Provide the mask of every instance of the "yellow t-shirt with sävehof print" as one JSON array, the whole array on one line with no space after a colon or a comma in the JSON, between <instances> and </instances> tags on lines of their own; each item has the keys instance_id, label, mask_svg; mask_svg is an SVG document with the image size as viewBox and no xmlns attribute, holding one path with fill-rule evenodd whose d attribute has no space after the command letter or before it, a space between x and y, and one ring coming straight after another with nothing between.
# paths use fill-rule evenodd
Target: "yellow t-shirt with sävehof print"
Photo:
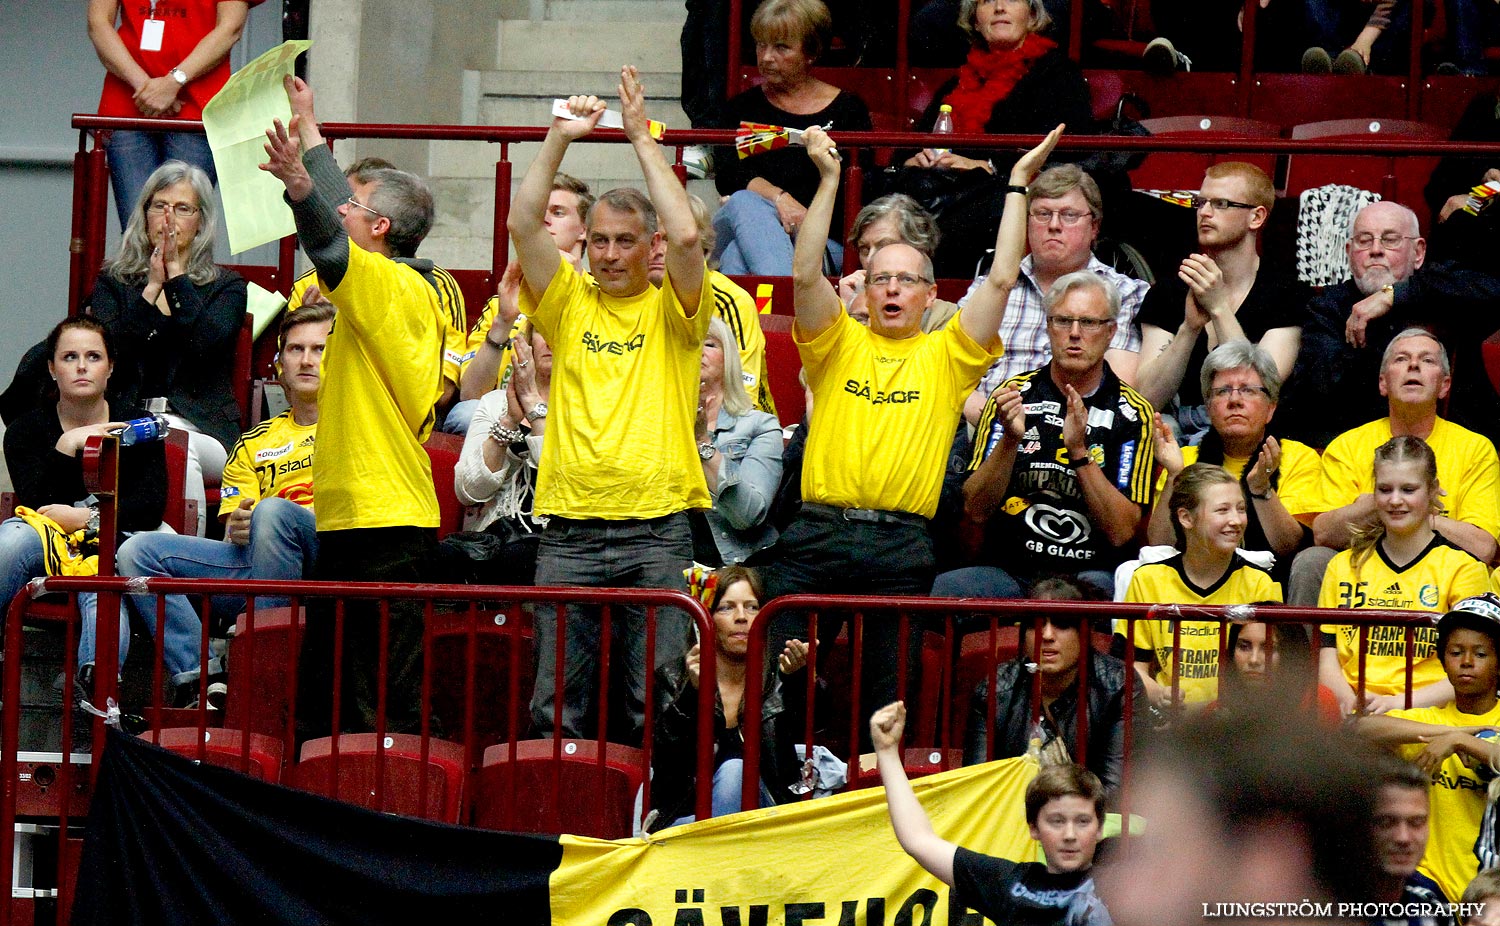
<instances>
[{"instance_id":1,"label":"yellow t-shirt with s\u00e4vehof print","mask_svg":"<svg viewBox=\"0 0 1500 926\"><path fill-rule=\"evenodd\" d=\"M559 255L559 268L535 306L523 295L523 309L554 352L547 429L536 485L535 513L577 519L645 519L711 505L694 439L702 343L713 315L713 296L706 270L697 305L685 306L677 299L669 277L634 296L619 298L604 294L593 279L579 272Z\"/></svg>"}]
</instances>

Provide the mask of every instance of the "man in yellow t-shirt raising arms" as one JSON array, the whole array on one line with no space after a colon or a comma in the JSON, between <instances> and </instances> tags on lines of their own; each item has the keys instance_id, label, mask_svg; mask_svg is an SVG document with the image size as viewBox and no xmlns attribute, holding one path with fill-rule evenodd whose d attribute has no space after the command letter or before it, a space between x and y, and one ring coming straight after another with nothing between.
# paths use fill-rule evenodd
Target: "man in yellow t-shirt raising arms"
<instances>
[{"instance_id":1,"label":"man in yellow t-shirt raising arms","mask_svg":"<svg viewBox=\"0 0 1500 926\"><path fill-rule=\"evenodd\" d=\"M536 300L528 315L554 351L549 408L539 405L528 417L549 419L538 475L534 511L550 518L539 545L535 582L540 586L599 586L683 589L693 550L687 511L712 505L693 440L698 393L701 344L713 315L712 290L705 284L706 268L688 198L648 130L643 91L635 67L622 67L619 90L624 129L641 164L651 199L630 188L605 192L589 212L586 242L592 281L563 259L543 220L550 186L569 144L593 131L606 105L593 96L569 99L574 118L556 118L514 198L508 226L524 275L523 303ZM564 679L556 680L557 625L552 612L536 616L537 676L532 702L533 722L541 735L589 736L601 640L597 610L573 606L567 618ZM610 729L617 742L641 741L647 664L645 615L635 608L613 610L614 663L624 668L625 699L611 698ZM689 624L681 612L658 611L654 664L682 659L688 648ZM666 272L660 289L648 281L650 249L663 233L667 239Z\"/></svg>"},{"instance_id":2,"label":"man in yellow t-shirt raising arms","mask_svg":"<svg viewBox=\"0 0 1500 926\"><path fill-rule=\"evenodd\" d=\"M265 169L284 183L303 249L314 265L325 295L339 311L326 345L315 468L318 556L312 578L327 581L421 582L426 576L440 517L429 459L422 445L434 427L436 403L442 394L445 329L452 323L413 255L432 225L433 196L421 179L400 170L375 170L363 181L347 181L317 131L310 88L297 77L284 81L294 114L291 125L269 129ZM344 622L339 722L345 731L377 729L381 622L375 602L350 602ZM420 726L423 618L420 602L397 600L390 607L385 730L414 733ZM297 701L299 732L303 739L325 735L331 730L335 616L330 601L309 609L300 662Z\"/></svg>"},{"instance_id":3,"label":"man in yellow t-shirt raising arms","mask_svg":"<svg viewBox=\"0 0 1500 926\"><path fill-rule=\"evenodd\" d=\"M840 161L833 139L814 127L805 136L808 153L820 172L820 185L803 221L794 252L795 339L814 400L800 487L804 501L798 517L783 534L765 579L769 597L796 592L925 595L931 587L936 566L928 524L936 512L944 471L965 399L1001 351L998 332L1025 247L1026 191L1063 131L1061 125L1013 166L991 274L953 321L931 335L920 331L921 316L936 297L931 259L908 243L889 243L870 256L867 269L868 329L847 315L821 267L839 179ZM896 685L900 645L897 621L871 621L864 626L864 710L903 698ZM799 615L791 614L771 628L772 638L803 637ZM831 644L844 617L832 614L820 618L819 639ZM913 679L919 647L908 642L908 680Z\"/></svg>"}]
</instances>

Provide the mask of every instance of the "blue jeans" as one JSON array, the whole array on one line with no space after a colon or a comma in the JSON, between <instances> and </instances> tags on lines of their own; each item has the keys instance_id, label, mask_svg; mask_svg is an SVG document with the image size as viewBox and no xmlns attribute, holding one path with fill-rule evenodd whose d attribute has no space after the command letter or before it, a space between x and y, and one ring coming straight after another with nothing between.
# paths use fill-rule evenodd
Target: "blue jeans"
<instances>
[{"instance_id":1,"label":"blue jeans","mask_svg":"<svg viewBox=\"0 0 1500 926\"><path fill-rule=\"evenodd\" d=\"M127 226L142 191L151 174L166 161L175 159L202 168L216 184L216 172L210 147L205 135L189 133L157 133L117 130L112 132L106 146L106 155L122 231Z\"/></svg>"},{"instance_id":2,"label":"blue jeans","mask_svg":"<svg viewBox=\"0 0 1500 926\"><path fill-rule=\"evenodd\" d=\"M466 435L478 404L478 399L458 401L451 407L443 421L439 423L438 430L446 433L462 436Z\"/></svg>"},{"instance_id":3,"label":"blue jeans","mask_svg":"<svg viewBox=\"0 0 1500 926\"><path fill-rule=\"evenodd\" d=\"M685 511L648 520L576 520L553 516L542 535L538 549L535 585L686 590L684 571L691 564L693 551L691 531ZM641 607L615 607L610 610L612 621L611 665L624 681L623 710L610 709L611 741L635 745L643 739L646 674L667 663L681 660L690 646L691 620L677 609L657 608L654 665L646 665L646 613ZM572 739L593 737L588 725L595 705L601 625L598 607L568 606L566 628L561 735ZM536 735L549 736L553 733L556 678L557 620L555 608L540 606L533 621L537 668L531 711Z\"/></svg>"},{"instance_id":4,"label":"blue jeans","mask_svg":"<svg viewBox=\"0 0 1500 926\"><path fill-rule=\"evenodd\" d=\"M944 572L937 576L932 587L933 597L1006 598L1021 598L1034 579L1018 578L1000 567L992 566L974 566ZM1103 570L1086 570L1072 575L1076 580L1099 591L1103 600L1113 600L1114 572Z\"/></svg>"},{"instance_id":5,"label":"blue jeans","mask_svg":"<svg viewBox=\"0 0 1500 926\"><path fill-rule=\"evenodd\" d=\"M723 761L714 771L712 783L711 817L721 817L741 811L743 779L743 758L733 758ZM770 791L762 780L759 787L760 795L759 806L763 808L775 804ZM692 814L673 820L672 825L681 825L697 821Z\"/></svg>"},{"instance_id":6,"label":"blue jeans","mask_svg":"<svg viewBox=\"0 0 1500 926\"><path fill-rule=\"evenodd\" d=\"M782 227L775 205L747 188L733 194L714 216L713 224L717 238L715 255L720 271L727 275L790 276L792 271L793 243ZM830 239L825 254L836 268L842 266L843 246Z\"/></svg>"},{"instance_id":7,"label":"blue jeans","mask_svg":"<svg viewBox=\"0 0 1500 926\"><path fill-rule=\"evenodd\" d=\"M317 543L313 511L283 498L263 498L253 510L249 545L162 533L145 533L132 536L118 549L117 572L123 576L201 579L232 581L247 579L300 579L316 557ZM197 677L200 661L201 623L187 596L173 594L165 599L166 624L163 640L164 662L176 685ZM212 598L212 615L219 621L230 621L244 608L243 596L222 595ZM152 627L157 608L155 595L136 595L127 599L138 617ZM266 597L256 600L259 607L284 606L287 599ZM81 641L80 662L92 661L93 646L90 638L86 659ZM128 634L122 631L121 656L123 661ZM210 660L210 673L219 671L218 660Z\"/></svg>"}]
</instances>

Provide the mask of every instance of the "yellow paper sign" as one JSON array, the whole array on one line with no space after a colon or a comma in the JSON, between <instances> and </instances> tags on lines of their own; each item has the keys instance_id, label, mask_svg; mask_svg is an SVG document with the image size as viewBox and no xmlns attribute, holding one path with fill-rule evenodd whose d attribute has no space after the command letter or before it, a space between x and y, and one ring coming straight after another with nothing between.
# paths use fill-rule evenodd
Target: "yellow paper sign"
<instances>
[{"instance_id":1,"label":"yellow paper sign","mask_svg":"<svg viewBox=\"0 0 1500 926\"><path fill-rule=\"evenodd\" d=\"M237 254L296 232L293 217L282 197L284 189L280 181L257 166L265 160L265 132L276 118L288 124L291 114L282 78L292 73L295 59L313 44L308 40L288 41L265 53L231 76L226 84L203 108L203 120L217 171L231 252Z\"/></svg>"}]
</instances>

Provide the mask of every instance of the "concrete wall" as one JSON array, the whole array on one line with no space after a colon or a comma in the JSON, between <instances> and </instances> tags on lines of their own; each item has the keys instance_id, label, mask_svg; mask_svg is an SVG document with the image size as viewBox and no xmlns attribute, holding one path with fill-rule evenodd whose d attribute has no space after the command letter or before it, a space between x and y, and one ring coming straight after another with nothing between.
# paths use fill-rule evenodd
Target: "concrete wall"
<instances>
[{"instance_id":1,"label":"concrete wall","mask_svg":"<svg viewBox=\"0 0 1500 926\"><path fill-rule=\"evenodd\" d=\"M72 156L78 145L78 135L70 126L71 114L96 110L104 72L85 33L85 0L0 0L0 85L7 89L0 97L0 254L0 389L8 384L21 355L65 315L72 199ZM280 42L281 3L269 0L253 10L247 31L233 58L236 66ZM112 238L118 234L112 210L109 225ZM245 262L262 262L254 254Z\"/></svg>"}]
</instances>

